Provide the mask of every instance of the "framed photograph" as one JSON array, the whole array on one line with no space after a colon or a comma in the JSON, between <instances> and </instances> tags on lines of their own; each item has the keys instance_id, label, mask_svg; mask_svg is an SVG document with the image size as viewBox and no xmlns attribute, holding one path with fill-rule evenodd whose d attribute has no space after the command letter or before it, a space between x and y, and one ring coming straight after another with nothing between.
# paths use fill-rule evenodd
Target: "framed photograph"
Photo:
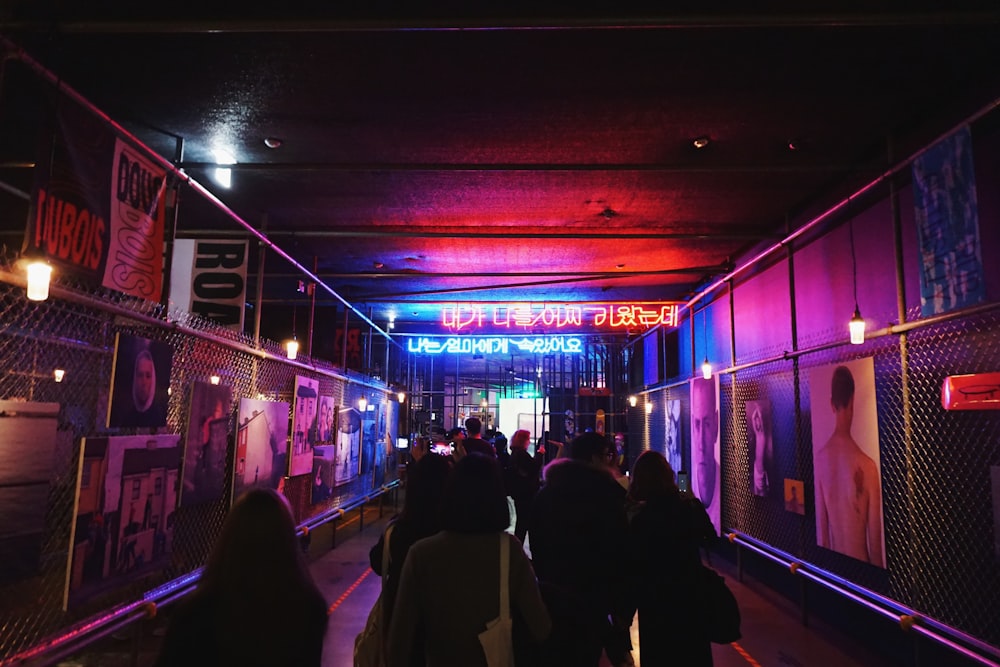
<instances>
[{"instance_id":1,"label":"framed photograph","mask_svg":"<svg viewBox=\"0 0 1000 667\"><path fill-rule=\"evenodd\" d=\"M784 478L784 503L786 511L801 515L805 515L804 494L804 481Z\"/></svg>"},{"instance_id":2,"label":"framed photograph","mask_svg":"<svg viewBox=\"0 0 1000 667\"><path fill-rule=\"evenodd\" d=\"M171 346L165 343L117 332L116 339L107 423L108 428L127 427L143 427L158 428L166 425L173 350Z\"/></svg>"},{"instance_id":3,"label":"framed photograph","mask_svg":"<svg viewBox=\"0 0 1000 667\"><path fill-rule=\"evenodd\" d=\"M177 499L176 490L181 461L180 435L138 435L82 439L68 574L64 598L65 608L160 571L169 560Z\"/></svg>"},{"instance_id":4,"label":"framed photograph","mask_svg":"<svg viewBox=\"0 0 1000 667\"><path fill-rule=\"evenodd\" d=\"M666 400L665 406L667 419L665 435L666 439L665 448L665 455L672 469L678 472L684 468L683 463L681 447L681 401L677 399Z\"/></svg>"},{"instance_id":5,"label":"framed photograph","mask_svg":"<svg viewBox=\"0 0 1000 667\"><path fill-rule=\"evenodd\" d=\"M883 568L885 564L879 442L873 357L811 369L808 377L811 400L816 522L817 545Z\"/></svg>"},{"instance_id":6,"label":"framed photograph","mask_svg":"<svg viewBox=\"0 0 1000 667\"><path fill-rule=\"evenodd\" d=\"M691 451L693 494L703 502L717 532L721 529L720 486L721 482L720 463L719 381L719 374L714 374L710 379L694 378L690 382L691 438Z\"/></svg>"},{"instance_id":7,"label":"framed photograph","mask_svg":"<svg viewBox=\"0 0 1000 667\"><path fill-rule=\"evenodd\" d=\"M360 465L362 434L362 421L361 414L355 408L341 407L337 418L337 439L334 458L335 463L334 482L335 486L351 481L360 474Z\"/></svg>"},{"instance_id":8,"label":"framed photograph","mask_svg":"<svg viewBox=\"0 0 1000 667\"><path fill-rule=\"evenodd\" d=\"M287 468L289 403L285 402L241 398L239 404L234 462L233 493L234 500L247 490L256 487L263 487L279 490Z\"/></svg>"},{"instance_id":9,"label":"framed photograph","mask_svg":"<svg viewBox=\"0 0 1000 667\"><path fill-rule=\"evenodd\" d=\"M180 503L186 505L214 501L223 497L229 438L231 432L232 390L229 386L197 382L191 385L191 400L185 450Z\"/></svg>"},{"instance_id":10,"label":"framed photograph","mask_svg":"<svg viewBox=\"0 0 1000 667\"><path fill-rule=\"evenodd\" d=\"M295 383L290 464L288 475L293 476L310 473L313 468L313 448L318 439L318 416L319 382L304 376L295 376Z\"/></svg>"},{"instance_id":11,"label":"framed photograph","mask_svg":"<svg viewBox=\"0 0 1000 667\"><path fill-rule=\"evenodd\" d=\"M318 417L318 426L317 443L332 444L335 438L336 422L337 413L335 404L332 396L320 396L319 400Z\"/></svg>"},{"instance_id":12,"label":"framed photograph","mask_svg":"<svg viewBox=\"0 0 1000 667\"><path fill-rule=\"evenodd\" d=\"M753 495L765 497L769 495L772 489L772 484L776 481L774 467L775 463L773 438L771 405L769 400L763 399L754 401L747 401L745 405L747 429L748 455L750 474L750 488Z\"/></svg>"}]
</instances>

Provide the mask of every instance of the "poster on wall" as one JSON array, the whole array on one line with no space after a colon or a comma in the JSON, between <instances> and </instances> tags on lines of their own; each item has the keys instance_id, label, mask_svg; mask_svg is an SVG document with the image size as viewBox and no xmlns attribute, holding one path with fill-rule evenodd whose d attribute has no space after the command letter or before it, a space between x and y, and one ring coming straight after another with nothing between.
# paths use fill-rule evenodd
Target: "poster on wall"
<instances>
[{"instance_id":1,"label":"poster on wall","mask_svg":"<svg viewBox=\"0 0 1000 667\"><path fill-rule=\"evenodd\" d=\"M161 427L166 425L169 396L168 394L173 354L173 349L170 344L117 332L116 339L107 423L107 427Z\"/></svg>"},{"instance_id":2,"label":"poster on wall","mask_svg":"<svg viewBox=\"0 0 1000 667\"><path fill-rule=\"evenodd\" d=\"M183 480L180 503L186 505L215 501L223 496L225 480L227 450L231 428L230 419L232 408L232 389L227 386L196 382L191 385L191 399L183 468Z\"/></svg>"},{"instance_id":3,"label":"poster on wall","mask_svg":"<svg viewBox=\"0 0 1000 667\"><path fill-rule=\"evenodd\" d=\"M675 473L684 470L681 447L681 399L666 400L665 407L667 420L665 434L666 441L665 446L665 456Z\"/></svg>"},{"instance_id":4,"label":"poster on wall","mask_svg":"<svg viewBox=\"0 0 1000 667\"><path fill-rule=\"evenodd\" d=\"M218 238L214 239L202 239L176 238L173 243L170 277L170 300L176 307L240 332L243 328L246 297L246 279L249 254L249 242L245 240Z\"/></svg>"},{"instance_id":5,"label":"poster on wall","mask_svg":"<svg viewBox=\"0 0 1000 667\"><path fill-rule=\"evenodd\" d=\"M285 402L241 398L238 413L234 462L233 500L239 498L242 493L251 488L260 487L278 490L281 486L287 466L289 404Z\"/></svg>"},{"instance_id":6,"label":"poster on wall","mask_svg":"<svg viewBox=\"0 0 1000 667\"><path fill-rule=\"evenodd\" d=\"M290 460L289 475L294 476L310 473L313 469L313 447L317 441L318 431L318 412L319 382L304 376L295 376L295 383L292 429L292 446Z\"/></svg>"},{"instance_id":7,"label":"poster on wall","mask_svg":"<svg viewBox=\"0 0 1000 667\"><path fill-rule=\"evenodd\" d=\"M50 480L55 478L59 403L24 402L0 400L0 564L0 585L37 574L45 530L45 514L49 504Z\"/></svg>"},{"instance_id":8,"label":"poster on wall","mask_svg":"<svg viewBox=\"0 0 1000 667\"><path fill-rule=\"evenodd\" d=\"M692 493L702 501L717 532L721 530L720 449L719 397L719 374L713 374L711 378L693 378L690 382L691 435L692 433L691 454L693 477Z\"/></svg>"},{"instance_id":9,"label":"poster on wall","mask_svg":"<svg viewBox=\"0 0 1000 667\"><path fill-rule=\"evenodd\" d=\"M919 155L912 163L915 215L920 256L919 272L922 316L928 316L979 303L985 299L985 288L979 231L977 195L970 128L965 126Z\"/></svg>"},{"instance_id":10,"label":"poster on wall","mask_svg":"<svg viewBox=\"0 0 1000 667\"><path fill-rule=\"evenodd\" d=\"M40 133L46 143L38 153L41 158L33 171L35 179L29 203L29 220L23 250L39 249L64 274L77 276L104 287L150 301L160 301L162 292L166 181L165 169L116 135L102 119L75 104L62 104L41 117L55 120L49 131Z\"/></svg>"},{"instance_id":11,"label":"poster on wall","mask_svg":"<svg viewBox=\"0 0 1000 667\"><path fill-rule=\"evenodd\" d=\"M362 426L361 414L355 408L341 407L337 419L337 437L335 445L334 462L334 486L340 485L357 477L360 472L360 463L362 434L361 430Z\"/></svg>"},{"instance_id":12,"label":"poster on wall","mask_svg":"<svg viewBox=\"0 0 1000 667\"><path fill-rule=\"evenodd\" d=\"M801 515L805 515L804 496L804 481L784 478L784 502L786 511Z\"/></svg>"},{"instance_id":13,"label":"poster on wall","mask_svg":"<svg viewBox=\"0 0 1000 667\"><path fill-rule=\"evenodd\" d=\"M750 477L750 486L752 494L756 496L768 496L772 489L772 483L777 481L774 469L774 451L771 408L770 400L765 399L753 401L747 401L745 406L746 412Z\"/></svg>"},{"instance_id":14,"label":"poster on wall","mask_svg":"<svg viewBox=\"0 0 1000 667\"><path fill-rule=\"evenodd\" d=\"M169 559L177 498L176 490L181 460L180 435L140 435L91 438L82 440L67 582L63 608L69 608L91 597L158 572Z\"/></svg>"},{"instance_id":15,"label":"poster on wall","mask_svg":"<svg viewBox=\"0 0 1000 667\"><path fill-rule=\"evenodd\" d=\"M814 476L817 545L880 567L885 566L880 460L873 357L811 369L809 376L809 388L811 396Z\"/></svg>"},{"instance_id":16,"label":"poster on wall","mask_svg":"<svg viewBox=\"0 0 1000 667\"><path fill-rule=\"evenodd\" d=\"M336 425L336 407L333 397L324 395L319 397L319 408L317 441L323 443L332 444L334 440Z\"/></svg>"}]
</instances>

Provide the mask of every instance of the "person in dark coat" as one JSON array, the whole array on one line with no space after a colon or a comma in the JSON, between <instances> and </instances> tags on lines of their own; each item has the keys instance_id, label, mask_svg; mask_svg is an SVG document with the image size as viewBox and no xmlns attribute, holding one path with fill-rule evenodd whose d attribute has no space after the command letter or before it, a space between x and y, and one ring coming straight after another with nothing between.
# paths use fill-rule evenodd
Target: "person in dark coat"
<instances>
[{"instance_id":1,"label":"person in dark coat","mask_svg":"<svg viewBox=\"0 0 1000 667\"><path fill-rule=\"evenodd\" d=\"M524 543L528 527L530 508L540 486L541 454L531 455L527 450L531 436L529 431L523 429L515 431L509 442L510 450L504 471L504 480L507 495L513 499L516 513L515 535Z\"/></svg>"},{"instance_id":2,"label":"person in dark coat","mask_svg":"<svg viewBox=\"0 0 1000 667\"><path fill-rule=\"evenodd\" d=\"M271 489L255 488L246 492L232 507L199 581L197 590L173 611L160 653L155 663L157 667L320 667L328 620L325 600L313 580L298 540L291 510L284 496Z\"/></svg>"},{"instance_id":3,"label":"person in dark coat","mask_svg":"<svg viewBox=\"0 0 1000 667\"><path fill-rule=\"evenodd\" d=\"M663 454L647 450L637 460L633 468L629 498L639 508L630 522L628 544L629 589L634 607L638 608L639 640L642 663L652 665L678 664L688 667L712 667L711 643L698 620L697 607L702 598L695 586L701 564L699 548L712 544L717 535L703 504L695 496L681 494L674 481L674 473Z\"/></svg>"},{"instance_id":4,"label":"person in dark coat","mask_svg":"<svg viewBox=\"0 0 1000 667\"><path fill-rule=\"evenodd\" d=\"M569 444L569 457L554 461L544 468L544 483L531 507L528 531L533 563L540 583L542 594L553 620L552 634L543 647L543 664L558 667L590 667L599 665L610 617L618 618L627 606L624 568L614 568L608 573L608 563L624 563L628 526L625 508L626 491L613 479L606 462L612 445L603 434L585 433Z\"/></svg>"},{"instance_id":5,"label":"person in dark coat","mask_svg":"<svg viewBox=\"0 0 1000 667\"><path fill-rule=\"evenodd\" d=\"M442 527L441 518L442 502L453 467L450 457L428 452L410 467L407 474L406 493L402 512L389 523L392 528L389 541L390 558L382 596L383 628L387 629L390 625L403 566L407 554L411 546L420 539L436 534ZM381 576L385 537L384 533L370 551L370 564L375 573ZM410 665L425 665L422 647L412 652Z\"/></svg>"},{"instance_id":6,"label":"person in dark coat","mask_svg":"<svg viewBox=\"0 0 1000 667\"><path fill-rule=\"evenodd\" d=\"M471 417L465 420L465 426L468 436L462 443L466 453L480 453L496 458L496 452L492 444L482 438L482 423L480 419L475 417Z\"/></svg>"}]
</instances>

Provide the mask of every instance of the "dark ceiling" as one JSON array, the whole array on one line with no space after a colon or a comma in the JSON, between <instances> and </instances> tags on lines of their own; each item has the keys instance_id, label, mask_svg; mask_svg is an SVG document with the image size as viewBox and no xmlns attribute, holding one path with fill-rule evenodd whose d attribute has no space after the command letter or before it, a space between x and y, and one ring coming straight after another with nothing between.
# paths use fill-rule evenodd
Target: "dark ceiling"
<instances>
[{"instance_id":1,"label":"dark ceiling","mask_svg":"<svg viewBox=\"0 0 1000 667\"><path fill-rule=\"evenodd\" d=\"M107 2L53 4L7 0L0 15L0 32L156 151L174 161L179 138L184 150L177 166L327 285L382 326L394 311L398 331L417 330L442 302L686 300L754 248L767 246L1000 96L1000 9L953 5L949 13L866 4L863 10L823 7L754 13L706 10L652 13L620 4L585 16L514 3L492 16L459 4L407 15L387 5L339 12L297 6L297 16L268 6L236 19L186 2L156 5L157 18ZM245 230L192 193L182 196L178 236L245 235ZM294 301L301 272L272 252L268 257L265 304ZM232 188L222 189L211 177L216 142L233 146ZM321 288L318 306L336 302ZM703 149L692 145L698 136L710 139Z\"/></svg>"}]
</instances>

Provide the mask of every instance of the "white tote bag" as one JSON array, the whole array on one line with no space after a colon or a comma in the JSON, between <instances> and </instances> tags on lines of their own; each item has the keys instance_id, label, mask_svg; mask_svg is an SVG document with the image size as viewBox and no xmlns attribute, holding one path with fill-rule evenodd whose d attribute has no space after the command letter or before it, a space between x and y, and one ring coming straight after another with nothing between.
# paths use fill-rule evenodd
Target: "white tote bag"
<instances>
[{"instance_id":1,"label":"white tote bag","mask_svg":"<svg viewBox=\"0 0 1000 667\"><path fill-rule=\"evenodd\" d=\"M486 624L486 629L477 636L483 648L487 662L488 667L514 667L514 662L512 636L512 623L509 607L509 540L505 533L500 533L500 578L499 593L500 603L499 616Z\"/></svg>"}]
</instances>

